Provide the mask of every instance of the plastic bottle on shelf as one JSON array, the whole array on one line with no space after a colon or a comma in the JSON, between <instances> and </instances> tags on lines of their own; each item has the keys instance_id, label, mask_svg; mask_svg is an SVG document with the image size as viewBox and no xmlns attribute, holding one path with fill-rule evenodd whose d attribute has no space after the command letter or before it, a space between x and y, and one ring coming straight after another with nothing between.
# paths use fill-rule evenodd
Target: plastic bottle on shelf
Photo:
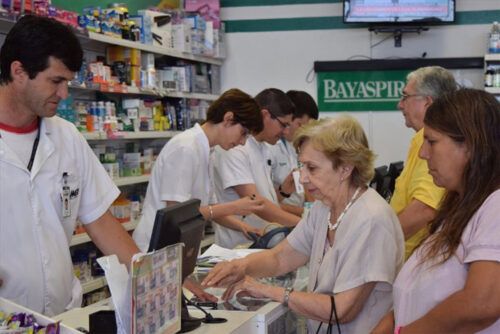
<instances>
[{"instance_id":1,"label":"plastic bottle on shelf","mask_svg":"<svg viewBox=\"0 0 500 334\"><path fill-rule=\"evenodd\" d=\"M493 87L500 88L500 67L497 67L495 71L495 73L493 77Z\"/></svg>"},{"instance_id":2,"label":"plastic bottle on shelf","mask_svg":"<svg viewBox=\"0 0 500 334\"><path fill-rule=\"evenodd\" d=\"M494 69L492 66L488 66L485 73L485 87L493 87L493 81L495 73Z\"/></svg>"},{"instance_id":3,"label":"plastic bottle on shelf","mask_svg":"<svg viewBox=\"0 0 500 334\"><path fill-rule=\"evenodd\" d=\"M92 103L91 101L90 113L92 116L93 131L100 131L99 126L99 120L97 106L97 102L93 101Z\"/></svg>"},{"instance_id":4,"label":"plastic bottle on shelf","mask_svg":"<svg viewBox=\"0 0 500 334\"><path fill-rule=\"evenodd\" d=\"M500 29L499 25L497 21L494 21L492 27L490 34L489 41L489 52L492 53L500 53Z\"/></svg>"}]
</instances>

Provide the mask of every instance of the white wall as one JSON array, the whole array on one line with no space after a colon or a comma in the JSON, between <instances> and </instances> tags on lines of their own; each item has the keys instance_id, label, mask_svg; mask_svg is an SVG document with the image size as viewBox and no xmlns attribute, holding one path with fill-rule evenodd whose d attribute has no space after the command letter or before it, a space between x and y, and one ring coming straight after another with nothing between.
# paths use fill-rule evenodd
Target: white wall
<instances>
[{"instance_id":1,"label":"white wall","mask_svg":"<svg viewBox=\"0 0 500 334\"><path fill-rule=\"evenodd\" d=\"M266 32L234 33L226 33L227 58L222 68L222 90L237 87L251 94L255 94L267 87L276 87L283 90L296 89L305 90L317 99L316 79L312 71L314 61L326 61L377 58L420 58L425 51L427 58L460 57L482 57L485 52L490 23L475 25L456 25L440 27L432 27L429 31L419 34L403 34L402 47L396 49L392 35L370 33L366 28L352 29L309 30ZM376 166L398 160L405 160L407 148L414 131L404 127L404 121L399 111L391 112L359 112L353 114L362 124L369 138L371 146L378 155ZM232 7L222 8L221 15L223 20L266 19L273 18L342 16L342 4L330 4L266 6L260 7ZM500 10L500 0L457 0L457 11L492 10ZM482 70L461 70L453 72L461 79L465 78L477 88L482 88ZM334 116L334 113L322 113L321 116ZM378 45L370 47L381 41Z\"/></svg>"}]
</instances>

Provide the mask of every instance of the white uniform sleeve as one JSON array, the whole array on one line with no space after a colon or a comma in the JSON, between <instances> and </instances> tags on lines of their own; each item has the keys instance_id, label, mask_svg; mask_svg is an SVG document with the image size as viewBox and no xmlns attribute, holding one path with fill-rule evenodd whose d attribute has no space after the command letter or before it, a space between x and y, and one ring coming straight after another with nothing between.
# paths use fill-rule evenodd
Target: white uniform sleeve
<instances>
[{"instance_id":1,"label":"white uniform sleeve","mask_svg":"<svg viewBox=\"0 0 500 334\"><path fill-rule=\"evenodd\" d=\"M102 216L109 208L113 202L118 196L120 192L99 161L82 135L75 129L77 145L81 147L81 159L80 163L81 169L81 184L80 195L81 197L78 215L79 220L84 224L88 224L93 222Z\"/></svg>"},{"instance_id":2,"label":"white uniform sleeve","mask_svg":"<svg viewBox=\"0 0 500 334\"><path fill-rule=\"evenodd\" d=\"M159 192L161 201L171 201L182 202L193 198L193 186L196 178L202 176L196 175L196 172L200 163L200 159L197 155L196 151L191 147L182 145L183 146L171 147L168 153L162 157L162 162L159 166L163 175L160 179L160 188Z\"/></svg>"},{"instance_id":3,"label":"white uniform sleeve","mask_svg":"<svg viewBox=\"0 0 500 334\"><path fill-rule=\"evenodd\" d=\"M246 184L256 184L256 182L253 178L253 173L252 173L248 156L241 146L227 151L222 150L218 150L218 163L220 177L221 175L223 190L234 186Z\"/></svg>"}]
</instances>

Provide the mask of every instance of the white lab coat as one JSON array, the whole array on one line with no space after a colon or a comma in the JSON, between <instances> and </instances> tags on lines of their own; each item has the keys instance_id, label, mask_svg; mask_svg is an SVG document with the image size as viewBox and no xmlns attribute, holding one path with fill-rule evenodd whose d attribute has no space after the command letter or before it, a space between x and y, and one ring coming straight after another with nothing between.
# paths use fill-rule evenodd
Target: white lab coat
<instances>
[{"instance_id":1,"label":"white lab coat","mask_svg":"<svg viewBox=\"0 0 500 334\"><path fill-rule=\"evenodd\" d=\"M193 128L187 130L171 139L162 149L153 168L143 207L143 215L132 236L143 253L148 249L157 210L161 209L166 207L166 201L182 202L194 198L201 200L201 206L208 205L210 197L209 160L210 149L208 139L200 126L196 123Z\"/></svg>"},{"instance_id":2,"label":"white lab coat","mask_svg":"<svg viewBox=\"0 0 500 334\"><path fill-rule=\"evenodd\" d=\"M274 145L269 145L272 163L271 164L271 176L275 187L279 187L292 170L298 168L298 157L296 151L291 142L280 140ZM293 192L289 198L283 199L283 203L302 207L304 203L304 194L298 194L297 192Z\"/></svg>"},{"instance_id":3,"label":"white lab coat","mask_svg":"<svg viewBox=\"0 0 500 334\"><path fill-rule=\"evenodd\" d=\"M227 151L217 147L214 152L214 182L216 197L220 203L228 202L236 200L240 198L232 187L245 184L255 184L258 192L262 196L277 204L277 196L271 178L271 174L270 157L268 147L265 143L257 142L253 136L249 136L244 146L239 146ZM215 237L216 244L228 248L233 248L240 243L244 243L249 241L241 232L235 231L217 224L214 224L216 234ZM262 228L268 223L253 214L244 218L244 221L253 226L258 228Z\"/></svg>"},{"instance_id":4,"label":"white lab coat","mask_svg":"<svg viewBox=\"0 0 500 334\"><path fill-rule=\"evenodd\" d=\"M85 224L91 223L103 215L120 192L113 183L83 137L72 124L58 117L42 119L40 133L40 140L31 173L1 137L0 140L0 276L3 280L3 285L0 289L0 296L14 301L35 311L49 315L54 315L73 307L81 305L82 291L79 281L74 277L69 245L76 223L77 218ZM68 173L67 182L71 192L70 199L71 216L63 217L61 196L63 181L62 173Z\"/></svg>"}]
</instances>

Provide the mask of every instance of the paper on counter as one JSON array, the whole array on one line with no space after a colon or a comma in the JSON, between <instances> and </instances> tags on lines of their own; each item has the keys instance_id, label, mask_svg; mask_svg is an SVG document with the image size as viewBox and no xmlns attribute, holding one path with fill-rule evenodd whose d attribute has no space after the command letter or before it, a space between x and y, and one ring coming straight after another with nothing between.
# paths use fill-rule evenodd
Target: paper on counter
<instances>
[{"instance_id":1,"label":"paper on counter","mask_svg":"<svg viewBox=\"0 0 500 334\"><path fill-rule=\"evenodd\" d=\"M97 259L97 261L104 270L108 286L110 290L115 311L115 315L117 324L117 334L129 334L131 331L131 289L130 276L125 265L120 264L116 255L102 257Z\"/></svg>"},{"instance_id":2,"label":"paper on counter","mask_svg":"<svg viewBox=\"0 0 500 334\"><path fill-rule=\"evenodd\" d=\"M224 261L228 261L236 259L243 258L250 254L256 253L261 251L264 249L229 249L221 247L213 243L197 260L204 260L210 263L216 263Z\"/></svg>"}]
</instances>

